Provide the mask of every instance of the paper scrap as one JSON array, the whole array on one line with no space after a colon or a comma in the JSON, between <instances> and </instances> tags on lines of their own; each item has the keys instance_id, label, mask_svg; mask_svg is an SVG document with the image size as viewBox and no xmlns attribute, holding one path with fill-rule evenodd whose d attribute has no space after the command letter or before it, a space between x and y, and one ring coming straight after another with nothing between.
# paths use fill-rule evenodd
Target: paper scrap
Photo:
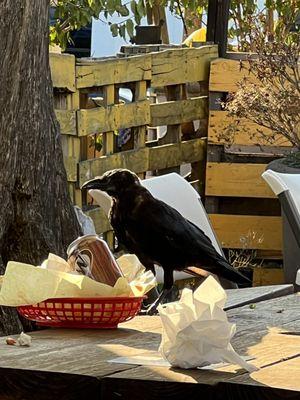
<instances>
[{"instance_id":1,"label":"paper scrap","mask_svg":"<svg viewBox=\"0 0 300 400\"><path fill-rule=\"evenodd\" d=\"M186 369L199 367L220 362L226 362L239 365L250 372L258 369L256 367L248 363L232 349L230 342L236 331L236 326L228 321L226 313L223 309L226 301L226 293L219 283L210 275L198 288L194 293L189 289L184 289L181 297L179 301L159 306L158 310L161 318L163 329L162 339L159 350L162 356L165 360L169 361L172 366Z\"/></svg>"},{"instance_id":2,"label":"paper scrap","mask_svg":"<svg viewBox=\"0 0 300 400\"><path fill-rule=\"evenodd\" d=\"M27 264L11 261L7 265L5 274L2 278L2 284L0 290L0 304L8 306L16 306L36 304L45 300L52 298L81 297L118 297L122 296L135 297L144 295L155 286L155 279L151 271L146 272L133 282L129 283L125 277L119 278L113 287L95 281L83 275L77 275L60 271L53 268L52 269L37 267Z\"/></svg>"},{"instance_id":3,"label":"paper scrap","mask_svg":"<svg viewBox=\"0 0 300 400\"><path fill-rule=\"evenodd\" d=\"M127 364L145 366L152 366L171 367L171 364L167 360L163 359L161 355L157 352L148 352L150 353L145 353L133 356L127 357L126 356L114 358L115 359L108 360L108 362L113 363ZM211 364L202 367L198 367L198 369L209 370L214 370L231 364L224 362L219 363ZM241 358L245 361L249 361L255 358L250 356L246 356Z\"/></svg>"}]
</instances>

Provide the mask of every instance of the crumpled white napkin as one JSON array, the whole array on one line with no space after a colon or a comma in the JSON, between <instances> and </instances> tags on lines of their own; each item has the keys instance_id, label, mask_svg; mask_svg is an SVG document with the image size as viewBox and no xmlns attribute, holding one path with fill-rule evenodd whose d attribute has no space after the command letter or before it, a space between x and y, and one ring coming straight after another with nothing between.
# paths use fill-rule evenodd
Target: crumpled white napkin
<instances>
[{"instance_id":1,"label":"crumpled white napkin","mask_svg":"<svg viewBox=\"0 0 300 400\"><path fill-rule=\"evenodd\" d=\"M226 293L217 281L210 275L199 287L194 293L189 289L184 289L181 296L180 301L159 306L158 308L162 323L163 329L162 339L159 350L165 360L169 361L172 366L186 369L199 367L220 362L226 362L238 365L250 372L257 370L255 366L246 362L242 357L237 354L229 342L236 332L236 326L228 321L226 313L223 309L226 301Z\"/></svg>"}]
</instances>

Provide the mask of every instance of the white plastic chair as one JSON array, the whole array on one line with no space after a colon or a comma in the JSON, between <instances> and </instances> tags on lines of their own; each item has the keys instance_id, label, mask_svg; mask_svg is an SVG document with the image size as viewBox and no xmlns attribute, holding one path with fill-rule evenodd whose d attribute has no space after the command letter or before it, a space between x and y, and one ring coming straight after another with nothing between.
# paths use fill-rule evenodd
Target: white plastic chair
<instances>
[{"instance_id":1,"label":"white plastic chair","mask_svg":"<svg viewBox=\"0 0 300 400\"><path fill-rule=\"evenodd\" d=\"M199 195L196 191L186 180L176 173L172 173L156 177L150 178L142 181L142 185L146 187L154 197L164 202L173 207L187 219L192 222L205 232L205 233L211 240L217 252L223 255L222 250L216 238L205 210L202 203ZM90 190L89 193L102 208L107 215L111 204L110 196L99 190ZM174 281L182 279L191 278L191 275L181 272L175 271L174 276ZM158 283L161 283L163 279L162 269L158 267L156 270L156 276Z\"/></svg>"},{"instance_id":2,"label":"white plastic chair","mask_svg":"<svg viewBox=\"0 0 300 400\"><path fill-rule=\"evenodd\" d=\"M300 267L300 174L293 174L279 173L272 170L266 170L262 175L263 179L267 182L273 191L277 196L280 202L282 208L283 224L283 239L284 247L283 251L284 263L284 273L286 282L295 284L297 271Z\"/></svg>"}]
</instances>

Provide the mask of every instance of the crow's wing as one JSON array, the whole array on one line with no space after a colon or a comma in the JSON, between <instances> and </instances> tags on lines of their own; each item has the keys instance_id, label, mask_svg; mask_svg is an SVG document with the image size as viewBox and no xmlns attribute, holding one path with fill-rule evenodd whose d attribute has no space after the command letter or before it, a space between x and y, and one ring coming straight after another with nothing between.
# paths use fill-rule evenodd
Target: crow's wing
<instances>
[{"instance_id":1,"label":"crow's wing","mask_svg":"<svg viewBox=\"0 0 300 400\"><path fill-rule=\"evenodd\" d=\"M189 266L200 265L206 269L227 279L239 282L245 282L246 278L232 267L215 249L210 239L204 232L191 222L184 218L177 210L163 202L148 195L127 215L125 225L126 234L135 247L136 251L144 254L151 258L154 262L158 263L164 267L181 270Z\"/></svg>"},{"instance_id":2,"label":"crow's wing","mask_svg":"<svg viewBox=\"0 0 300 400\"><path fill-rule=\"evenodd\" d=\"M126 219L126 232L137 244L147 252L156 253L162 250L164 253L168 253L169 257L178 253L182 256L183 252L188 264L190 259L194 261L197 259L201 262L201 255L204 260L208 258L217 258L218 254L213 246L211 241L205 233L195 225L186 219L174 208L159 200L155 199L151 196L142 202L130 213Z\"/></svg>"}]
</instances>

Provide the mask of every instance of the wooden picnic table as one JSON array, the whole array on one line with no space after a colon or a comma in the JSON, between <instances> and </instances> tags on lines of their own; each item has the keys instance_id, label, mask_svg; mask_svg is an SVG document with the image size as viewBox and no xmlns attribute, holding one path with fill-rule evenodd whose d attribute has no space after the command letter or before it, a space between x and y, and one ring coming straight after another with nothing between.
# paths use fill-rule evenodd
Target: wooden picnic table
<instances>
[{"instance_id":1,"label":"wooden picnic table","mask_svg":"<svg viewBox=\"0 0 300 400\"><path fill-rule=\"evenodd\" d=\"M207 399L211 400L258 399L300 399L300 294L294 294L292 285L278 286L228 291L227 311L229 319L237 324L237 332L231 343L239 354L255 357L250 361L261 369L250 374L235 365L223 365L211 370L198 369L186 370L159 366L142 366L109 362L110 360L123 356L136 356L142 354L147 354L157 350L161 339L161 325L159 316L148 317L141 316L121 325L119 329L111 330L83 330L47 329L32 333L32 346L28 348L6 345L5 338L0 338L0 399L42 400L47 399L147 399Z\"/></svg>"}]
</instances>

